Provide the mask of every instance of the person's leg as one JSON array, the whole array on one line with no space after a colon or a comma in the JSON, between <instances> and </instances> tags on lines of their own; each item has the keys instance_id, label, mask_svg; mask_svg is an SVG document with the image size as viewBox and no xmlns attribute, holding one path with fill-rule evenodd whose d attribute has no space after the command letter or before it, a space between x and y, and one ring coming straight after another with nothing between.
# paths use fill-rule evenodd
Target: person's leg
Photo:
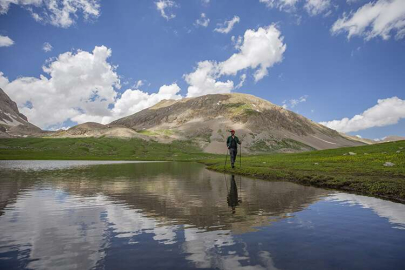
<instances>
[{"instance_id":1,"label":"person's leg","mask_svg":"<svg viewBox=\"0 0 405 270\"><path fill-rule=\"evenodd\" d=\"M236 159L237 151L236 149L231 148L230 151L231 158L231 162L232 168L234 167L235 159Z\"/></svg>"},{"instance_id":2,"label":"person's leg","mask_svg":"<svg viewBox=\"0 0 405 270\"><path fill-rule=\"evenodd\" d=\"M229 149L230 159L231 165L233 168L234 164L233 166L234 162L234 153L233 155L234 149L232 148Z\"/></svg>"}]
</instances>

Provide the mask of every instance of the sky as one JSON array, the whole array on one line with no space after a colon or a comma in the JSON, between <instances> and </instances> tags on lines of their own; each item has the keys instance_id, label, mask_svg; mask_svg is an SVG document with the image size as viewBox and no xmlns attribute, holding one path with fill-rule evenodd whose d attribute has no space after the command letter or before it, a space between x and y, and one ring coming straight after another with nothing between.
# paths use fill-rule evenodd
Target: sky
<instances>
[{"instance_id":1,"label":"sky","mask_svg":"<svg viewBox=\"0 0 405 270\"><path fill-rule=\"evenodd\" d=\"M208 94L237 92L255 95L339 131L366 138L379 139L389 135L405 136L405 0L142 0L116 0L0 0L0 87L18 104L20 111L28 117L29 121L44 129L55 130L90 121L105 123L132 114L155 104L164 99L178 99Z\"/></svg>"}]
</instances>

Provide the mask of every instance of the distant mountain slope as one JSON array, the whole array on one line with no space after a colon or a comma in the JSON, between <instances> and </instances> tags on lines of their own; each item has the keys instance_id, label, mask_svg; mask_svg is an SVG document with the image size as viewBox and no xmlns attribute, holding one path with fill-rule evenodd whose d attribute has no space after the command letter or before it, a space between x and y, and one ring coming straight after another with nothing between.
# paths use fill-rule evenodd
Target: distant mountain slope
<instances>
[{"instance_id":1,"label":"distant mountain slope","mask_svg":"<svg viewBox=\"0 0 405 270\"><path fill-rule=\"evenodd\" d=\"M42 130L29 122L26 116L19 112L18 108L16 103L10 99L8 95L0 88L0 137L25 136L31 136L41 134Z\"/></svg>"},{"instance_id":2,"label":"distant mountain slope","mask_svg":"<svg viewBox=\"0 0 405 270\"><path fill-rule=\"evenodd\" d=\"M120 127L105 125L99 123L91 122L87 122L70 128L66 130L60 130L56 132L51 134L52 137L68 138L83 137L107 137L130 138L138 138L146 140L152 139L148 136L137 133L135 130L128 128L124 127Z\"/></svg>"},{"instance_id":3,"label":"distant mountain slope","mask_svg":"<svg viewBox=\"0 0 405 270\"><path fill-rule=\"evenodd\" d=\"M364 143L351 139L293 112L284 109L267 101L251 95L235 93L231 94L221 94L209 95L193 98L186 98L179 100L165 100L152 107L110 123L110 127L126 127L157 139L161 138L187 140L192 140L199 144L206 152L219 153L226 151L225 142L229 129L235 129L239 137L243 142L243 150L249 152L294 152L315 149L325 149L352 146L363 145Z\"/></svg>"},{"instance_id":4,"label":"distant mountain slope","mask_svg":"<svg viewBox=\"0 0 405 270\"><path fill-rule=\"evenodd\" d=\"M385 137L381 140L377 142L379 143L388 142L400 141L405 140L405 137L398 136L392 135L390 136Z\"/></svg>"}]
</instances>

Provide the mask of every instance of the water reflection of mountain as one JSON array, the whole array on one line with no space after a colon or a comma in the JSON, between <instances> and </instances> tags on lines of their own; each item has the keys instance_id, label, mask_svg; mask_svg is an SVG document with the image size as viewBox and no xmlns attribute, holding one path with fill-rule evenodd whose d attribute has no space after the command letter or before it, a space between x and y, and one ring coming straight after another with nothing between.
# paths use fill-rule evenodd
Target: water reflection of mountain
<instances>
[{"instance_id":1,"label":"water reflection of mountain","mask_svg":"<svg viewBox=\"0 0 405 270\"><path fill-rule=\"evenodd\" d=\"M106 259L106 253L103 247L108 247L114 239L130 239L135 242L136 237L145 233L153 235L153 240L164 245L172 245L178 243L178 231L182 232L184 239L181 245L187 261L193 262L196 267L209 267L227 269L243 268L240 261L250 258L246 250L243 254L222 254L215 249L226 247L231 250L244 245L234 238L233 234L251 231L256 227L268 225L270 221L284 217L289 213L302 209L327 193L323 190L286 183L276 183L243 179L241 188L240 179L236 177L238 196L244 202L236 206L234 215L227 202L228 190L231 178L206 170L198 164L166 164L102 166L56 171L2 173L1 194L2 210L10 214L0 217L0 247L7 246L7 252L16 258L26 258L28 268L50 268L60 265L77 265L81 268L92 268ZM270 254L263 251L259 255L257 264L249 265L251 269L265 269L274 268Z\"/></svg>"},{"instance_id":2,"label":"water reflection of mountain","mask_svg":"<svg viewBox=\"0 0 405 270\"><path fill-rule=\"evenodd\" d=\"M52 183L70 194L85 196L93 196L100 193L115 201L134 209L139 209L144 214L165 221L169 224L187 224L206 230L231 229L240 233L250 231L255 227L267 225L269 221L269 216L276 219L302 209L319 199L320 196L328 194L325 190L283 182L271 182L242 179L242 187L239 187L239 195L243 203L236 207L235 215L227 205L227 199L230 177L206 170L199 164L188 164L179 171L176 164L159 164L157 169L156 165L138 166L128 166L129 171L125 173L121 170L116 176L114 172L107 177L97 178L92 173L99 174L95 168L87 172L80 181L66 181L60 180ZM241 179L237 176L238 186Z\"/></svg>"},{"instance_id":3,"label":"water reflection of mountain","mask_svg":"<svg viewBox=\"0 0 405 270\"><path fill-rule=\"evenodd\" d=\"M257 227L269 225L273 220L278 220L304 208L330 192L324 190L287 183L259 181L235 178L238 196L243 201L236 206L234 215L227 201L232 178L206 170L198 164L167 164L146 164L103 166L47 172L15 173L2 178L0 191L4 214L0 219L0 256L5 253L16 260L24 260L26 267L50 269L60 266L84 269L100 268L115 256L109 251L118 240L121 245L142 245L142 249L145 254L155 252L157 246L178 250L194 267L228 269L277 269L269 252L252 248L235 234L251 231ZM393 212L389 213L390 206L386 204L385 211L375 211L398 223L402 220L395 211L404 209L393 207ZM376 199L372 202L361 200L362 204L377 210L383 200ZM331 198L359 203L356 194L349 198L337 196ZM145 234L152 238L146 242ZM137 259L143 255L138 252ZM8 175L1 171L1 176ZM125 259L119 256L118 261Z\"/></svg>"}]
</instances>

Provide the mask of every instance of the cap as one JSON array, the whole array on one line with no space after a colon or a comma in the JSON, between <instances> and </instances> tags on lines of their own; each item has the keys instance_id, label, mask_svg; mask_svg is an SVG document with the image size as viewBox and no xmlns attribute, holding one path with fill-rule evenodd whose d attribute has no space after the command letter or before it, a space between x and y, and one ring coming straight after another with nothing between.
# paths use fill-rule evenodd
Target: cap
<instances>
[{"instance_id":1,"label":"cap","mask_svg":"<svg viewBox=\"0 0 405 270\"><path fill-rule=\"evenodd\" d=\"M231 130L230 132L235 132L235 130Z\"/></svg>"}]
</instances>

